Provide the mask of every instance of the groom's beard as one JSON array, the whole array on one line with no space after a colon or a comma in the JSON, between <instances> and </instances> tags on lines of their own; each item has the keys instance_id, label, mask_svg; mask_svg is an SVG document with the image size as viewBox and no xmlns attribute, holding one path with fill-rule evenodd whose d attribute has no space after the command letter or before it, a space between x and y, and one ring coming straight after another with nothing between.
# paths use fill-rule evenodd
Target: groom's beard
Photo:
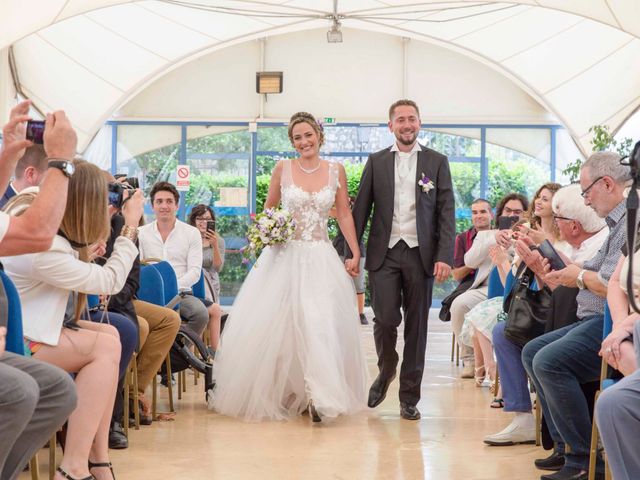
<instances>
[{"instance_id":1,"label":"groom's beard","mask_svg":"<svg viewBox=\"0 0 640 480\"><path fill-rule=\"evenodd\" d=\"M406 146L410 146L414 144L416 142L417 138L417 133L413 133L409 138L410 139L405 139L400 135L396 135L396 138L398 142Z\"/></svg>"}]
</instances>

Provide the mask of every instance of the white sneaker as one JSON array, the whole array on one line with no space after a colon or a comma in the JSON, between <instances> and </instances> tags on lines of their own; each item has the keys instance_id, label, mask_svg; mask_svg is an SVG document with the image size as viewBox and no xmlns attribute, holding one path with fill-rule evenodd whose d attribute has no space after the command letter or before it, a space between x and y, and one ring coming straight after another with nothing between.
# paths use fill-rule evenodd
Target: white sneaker
<instances>
[{"instance_id":1,"label":"white sneaker","mask_svg":"<svg viewBox=\"0 0 640 480\"><path fill-rule=\"evenodd\" d=\"M536 434L535 429L535 418L530 412L526 414L517 414L513 421L503 430L498 433L486 436L483 443L494 446L508 446L518 444L530 444L535 443Z\"/></svg>"}]
</instances>

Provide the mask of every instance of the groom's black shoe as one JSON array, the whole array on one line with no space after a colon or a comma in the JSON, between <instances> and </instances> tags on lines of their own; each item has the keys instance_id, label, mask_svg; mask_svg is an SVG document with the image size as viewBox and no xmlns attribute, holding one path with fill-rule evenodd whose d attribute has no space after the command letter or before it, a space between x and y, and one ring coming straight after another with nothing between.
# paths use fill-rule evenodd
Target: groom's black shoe
<instances>
[{"instance_id":1,"label":"groom's black shoe","mask_svg":"<svg viewBox=\"0 0 640 480\"><path fill-rule=\"evenodd\" d=\"M409 420L418 420L422 417L415 405L411 405L400 401L400 414L402 418Z\"/></svg>"},{"instance_id":2,"label":"groom's black shoe","mask_svg":"<svg viewBox=\"0 0 640 480\"><path fill-rule=\"evenodd\" d=\"M370 389L368 399L368 405L370 408L374 408L382 402L386 396L387 391L391 383L395 377L395 373L389 377L384 377L380 373L374 381Z\"/></svg>"}]
</instances>

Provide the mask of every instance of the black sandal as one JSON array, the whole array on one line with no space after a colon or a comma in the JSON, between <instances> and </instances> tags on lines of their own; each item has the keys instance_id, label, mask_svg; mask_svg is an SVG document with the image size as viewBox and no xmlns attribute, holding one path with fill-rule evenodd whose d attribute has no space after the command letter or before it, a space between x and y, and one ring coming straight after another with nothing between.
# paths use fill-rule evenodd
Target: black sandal
<instances>
[{"instance_id":1,"label":"black sandal","mask_svg":"<svg viewBox=\"0 0 640 480\"><path fill-rule=\"evenodd\" d=\"M56 470L65 478L68 480L96 480L94 476L90 475L81 479L77 479L73 477L67 472L59 466L58 466Z\"/></svg>"},{"instance_id":2,"label":"black sandal","mask_svg":"<svg viewBox=\"0 0 640 480\"><path fill-rule=\"evenodd\" d=\"M115 475L113 469L112 463L110 462L94 463L90 461L89 460L88 466L89 464L89 471L93 468L98 468L102 467L109 468L111 472L113 480L115 480Z\"/></svg>"}]
</instances>

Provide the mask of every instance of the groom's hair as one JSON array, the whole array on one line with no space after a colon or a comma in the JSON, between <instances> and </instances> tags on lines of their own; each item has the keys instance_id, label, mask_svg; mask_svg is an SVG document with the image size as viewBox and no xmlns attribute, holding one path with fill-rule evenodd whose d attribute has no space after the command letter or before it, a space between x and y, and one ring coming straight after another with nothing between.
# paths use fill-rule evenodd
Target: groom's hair
<instances>
[{"instance_id":1,"label":"groom's hair","mask_svg":"<svg viewBox=\"0 0 640 480\"><path fill-rule=\"evenodd\" d=\"M414 101L407 99L400 99L392 104L389 109L389 120L392 121L395 111L396 107L401 106L410 106L414 108L415 109L418 116L419 118L420 114L419 109L417 105Z\"/></svg>"}]
</instances>

